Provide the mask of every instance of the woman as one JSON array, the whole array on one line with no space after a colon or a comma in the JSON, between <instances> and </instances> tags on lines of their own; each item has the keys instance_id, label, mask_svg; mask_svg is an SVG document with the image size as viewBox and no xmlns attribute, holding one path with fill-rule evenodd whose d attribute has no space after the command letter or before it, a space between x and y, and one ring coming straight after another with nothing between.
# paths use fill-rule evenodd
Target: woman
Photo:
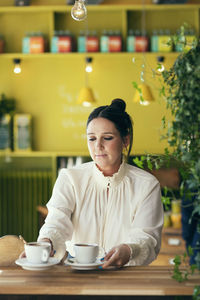
<instances>
[{"instance_id":1,"label":"woman","mask_svg":"<svg viewBox=\"0 0 200 300\"><path fill-rule=\"evenodd\" d=\"M96 243L105 249L106 253L104 260L103 269L111 265L122 266L126 264L133 265L147 265L155 259L159 252L161 241L161 233L163 222L163 209L160 194L160 185L156 178L147 172L126 163L123 158L123 153L130 154L133 140L133 130L131 118L125 111L126 105L122 99L114 99L110 105L102 106L95 109L90 115L87 122L87 142L92 161L69 169L62 169L55 184L51 198L47 205L48 215L37 239L50 241L57 255L62 258L65 253L65 242L69 240L72 245L76 243Z\"/></svg>"}]
</instances>

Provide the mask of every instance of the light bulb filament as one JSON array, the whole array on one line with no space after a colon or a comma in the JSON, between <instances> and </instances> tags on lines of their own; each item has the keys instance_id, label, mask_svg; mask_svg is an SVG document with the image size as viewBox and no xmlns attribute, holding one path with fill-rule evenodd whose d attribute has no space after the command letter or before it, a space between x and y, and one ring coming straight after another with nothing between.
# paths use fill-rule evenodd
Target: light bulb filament
<instances>
[{"instance_id":1,"label":"light bulb filament","mask_svg":"<svg viewBox=\"0 0 200 300\"><path fill-rule=\"evenodd\" d=\"M93 69L91 64L87 64L89 65L86 65L85 71L89 73L90 73L94 70Z\"/></svg>"},{"instance_id":2,"label":"light bulb filament","mask_svg":"<svg viewBox=\"0 0 200 300\"><path fill-rule=\"evenodd\" d=\"M17 74L21 73L21 69L20 65L15 65L14 69L14 73Z\"/></svg>"},{"instance_id":3,"label":"light bulb filament","mask_svg":"<svg viewBox=\"0 0 200 300\"><path fill-rule=\"evenodd\" d=\"M84 4L84 0L76 0L74 5L71 10L71 15L73 19L77 21L81 21L85 19L87 16L87 10Z\"/></svg>"}]
</instances>

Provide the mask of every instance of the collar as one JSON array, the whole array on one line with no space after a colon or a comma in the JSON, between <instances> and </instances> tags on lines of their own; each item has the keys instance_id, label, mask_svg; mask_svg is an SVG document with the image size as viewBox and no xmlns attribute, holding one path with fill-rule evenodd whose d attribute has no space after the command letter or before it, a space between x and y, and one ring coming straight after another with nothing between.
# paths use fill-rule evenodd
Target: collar
<instances>
[{"instance_id":1,"label":"collar","mask_svg":"<svg viewBox=\"0 0 200 300\"><path fill-rule=\"evenodd\" d=\"M119 170L111 176L104 176L104 174L98 168L94 162L93 167L93 173L95 181L102 187L108 187L108 186L112 188L117 186L122 180L124 178L125 174L126 165L124 161L123 161L120 166Z\"/></svg>"}]
</instances>

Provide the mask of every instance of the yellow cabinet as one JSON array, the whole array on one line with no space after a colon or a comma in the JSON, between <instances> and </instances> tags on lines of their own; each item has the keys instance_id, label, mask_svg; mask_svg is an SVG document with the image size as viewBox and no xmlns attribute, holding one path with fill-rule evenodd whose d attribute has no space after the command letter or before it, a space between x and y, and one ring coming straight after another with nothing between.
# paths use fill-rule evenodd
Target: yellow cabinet
<instances>
[{"instance_id":1,"label":"yellow cabinet","mask_svg":"<svg viewBox=\"0 0 200 300\"><path fill-rule=\"evenodd\" d=\"M142 107L132 101L135 92L132 83L134 81L140 82L141 67L144 61L144 55L140 53L126 53L126 37L129 29L141 29L144 12L142 5L88 5L88 18L83 22L76 22L70 17L71 6L65 5L63 1L56 1L64 4L55 6L55 1L35 0L32 6L24 7L5 6L9 1L0 3L0 33L5 37L5 54L0 54L0 92L13 97L17 100L17 113L30 113L33 118L33 151L64 151L88 154L85 133L85 126L87 118L93 108L84 108L77 104L78 93L85 84L85 58L90 55L93 59L93 71L89 76L89 84L93 89L97 106L109 104L112 99L121 97L127 101L127 108L134 120L134 147L133 154L139 154L147 152L156 153L162 153L168 143L160 141L161 129L161 119L166 113L165 103L159 97L159 80L152 77L152 69L157 68L157 55L164 55L160 53L145 53L146 69L146 79L151 87L156 101L148 107ZM104 29L120 30L123 41L123 53L70 53L54 54L49 52L51 39L55 30L70 30L76 41L81 29L96 30L99 37ZM185 22L189 23L199 36L199 19L200 5L159 5L147 4L145 8L145 27L150 37L153 29L169 29L173 34ZM22 40L27 32L39 32L45 33L48 43L47 53L39 54L22 54ZM22 73L18 75L13 74L13 58L21 58ZM169 67L177 57L178 53L165 53L165 66Z\"/></svg>"}]
</instances>

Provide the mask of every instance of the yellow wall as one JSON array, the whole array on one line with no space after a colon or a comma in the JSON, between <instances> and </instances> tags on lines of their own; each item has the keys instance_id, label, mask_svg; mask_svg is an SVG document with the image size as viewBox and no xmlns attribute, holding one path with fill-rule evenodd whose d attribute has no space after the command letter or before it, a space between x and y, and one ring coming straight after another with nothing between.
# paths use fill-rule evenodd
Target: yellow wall
<instances>
[{"instance_id":1,"label":"yellow wall","mask_svg":"<svg viewBox=\"0 0 200 300\"><path fill-rule=\"evenodd\" d=\"M0 60L1 67L0 78L0 93L4 92L7 96L16 98L17 102L17 111L24 113L31 113L33 117L33 132L34 150L47 151L72 151L70 150L82 151L86 150L85 129L85 124L89 114L92 109L82 107L76 103L79 90L83 86L85 81L84 64L84 55L68 55L50 57L29 59L22 59L22 72L19 76L13 73L13 64L11 59ZM146 54L148 83L150 82L156 102L147 107L133 103L132 99L134 94L134 89L132 85L132 81L140 81L141 66L143 62L141 55L130 54L120 55L117 54L112 56L100 55L95 56L93 62L94 71L89 76L89 83L93 90L97 101L96 106L110 104L112 99L119 97L124 99L127 103L127 109L134 120L134 152L140 153L149 152L162 152L167 143L160 143L160 135L161 119L165 112L165 103L158 96L158 84L156 79L152 78L151 67L156 68L156 56L151 54ZM166 64L171 64L175 57L171 55L171 59L166 59ZM136 58L136 63L131 62L134 55Z\"/></svg>"}]
</instances>

